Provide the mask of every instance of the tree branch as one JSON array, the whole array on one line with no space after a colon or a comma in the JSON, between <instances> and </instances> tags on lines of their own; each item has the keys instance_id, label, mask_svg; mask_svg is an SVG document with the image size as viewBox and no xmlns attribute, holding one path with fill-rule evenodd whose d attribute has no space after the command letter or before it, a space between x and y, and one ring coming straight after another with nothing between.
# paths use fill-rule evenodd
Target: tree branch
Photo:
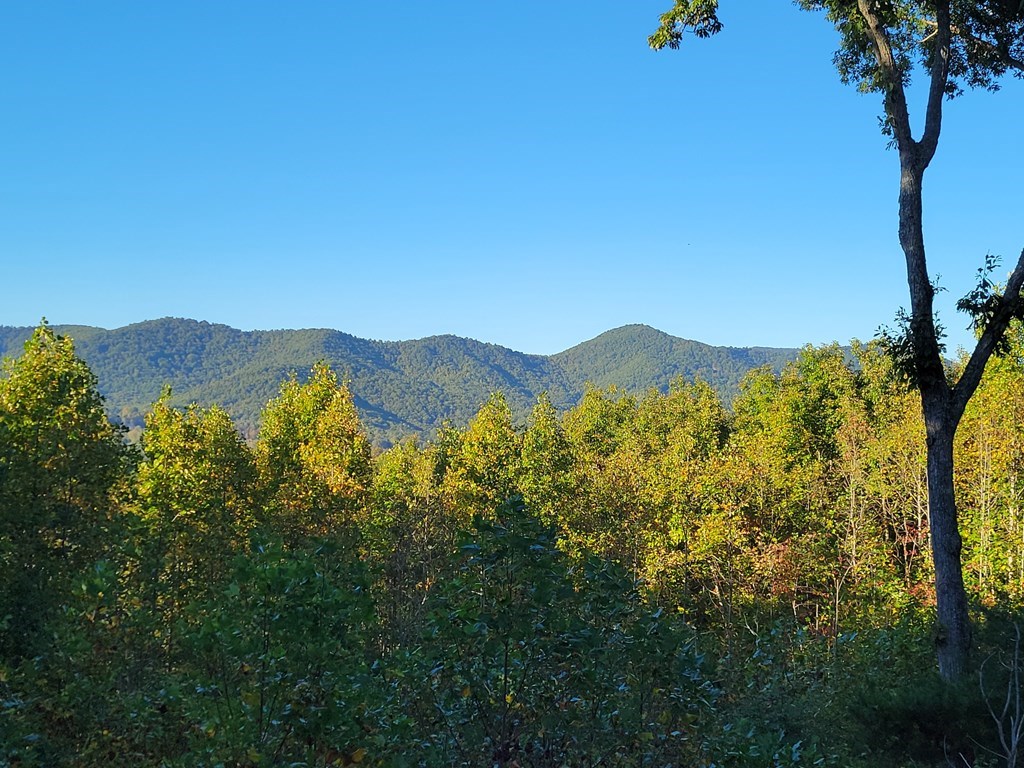
<instances>
[{"instance_id":1,"label":"tree branch","mask_svg":"<svg viewBox=\"0 0 1024 768\"><path fill-rule=\"evenodd\" d=\"M873 9L870 0L857 0L858 8L868 27L874 47L876 59L885 77L886 111L891 121L897 145L901 151L910 151L916 148L916 143L913 138L902 75L897 64L888 35L881 21Z\"/></svg>"},{"instance_id":2,"label":"tree branch","mask_svg":"<svg viewBox=\"0 0 1024 768\"><path fill-rule=\"evenodd\" d=\"M1010 69L1015 69L1024 73L1024 61L1018 59L1011 55L1009 51L997 44L968 32L965 32L954 26L952 29L961 38L979 47L984 48L991 54L995 56L998 62Z\"/></svg>"},{"instance_id":3,"label":"tree branch","mask_svg":"<svg viewBox=\"0 0 1024 768\"><path fill-rule=\"evenodd\" d=\"M984 329L970 358L959 380L953 389L953 406L956 414L962 414L968 401L978 386L987 363L1006 331L1012 319L1020 313L1022 306L1021 290L1024 285L1024 251L1023 249L1017 263L1009 278L998 307Z\"/></svg>"},{"instance_id":4,"label":"tree branch","mask_svg":"<svg viewBox=\"0 0 1024 768\"><path fill-rule=\"evenodd\" d=\"M949 59L951 35L950 6L949 0L942 0L936 4L936 40L931 64L929 96L927 105L925 129L920 143L921 149L921 162L927 167L935 153L941 129L942 113L942 105L945 97L949 74Z\"/></svg>"},{"instance_id":5,"label":"tree branch","mask_svg":"<svg viewBox=\"0 0 1024 768\"><path fill-rule=\"evenodd\" d=\"M957 37L978 47L986 49L988 53L996 57L998 62L1009 69L1014 69L1024 73L1024 60L1016 58L1005 48L996 43L978 36L966 30L955 24L950 24L950 38ZM938 26L935 21L925 20L924 23L937 28L923 39L922 43L938 34Z\"/></svg>"}]
</instances>

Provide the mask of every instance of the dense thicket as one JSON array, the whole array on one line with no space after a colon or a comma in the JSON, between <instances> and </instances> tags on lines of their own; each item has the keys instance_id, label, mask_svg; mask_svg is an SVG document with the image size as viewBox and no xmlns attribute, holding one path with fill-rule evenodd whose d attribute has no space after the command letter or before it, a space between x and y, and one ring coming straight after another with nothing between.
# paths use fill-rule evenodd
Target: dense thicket
<instances>
[{"instance_id":1,"label":"dense thicket","mask_svg":"<svg viewBox=\"0 0 1024 768\"><path fill-rule=\"evenodd\" d=\"M959 688L941 685L932 668L934 594L929 556L923 434L918 403L874 346L808 348L779 375L763 368L749 375L730 410L707 384L676 380L668 390L639 396L593 387L564 417L542 396L526 424L518 424L504 395L492 394L465 429L444 428L429 445L405 442L373 457L352 397L327 366L317 365L304 382L289 378L264 409L259 438L247 443L219 407L175 409L164 396L150 408L141 445L129 447L105 418L94 378L70 344L43 326L0 377L0 765L250 766L273 765L574 766L1013 765L1009 737L1022 711L1003 702L1022 661L1014 651L1013 620L1024 596L1024 433L1015 416L1024 405L1024 336L1017 330L1010 355L994 362L961 427L958 445L966 572L981 628L980 675Z\"/></svg>"}]
</instances>

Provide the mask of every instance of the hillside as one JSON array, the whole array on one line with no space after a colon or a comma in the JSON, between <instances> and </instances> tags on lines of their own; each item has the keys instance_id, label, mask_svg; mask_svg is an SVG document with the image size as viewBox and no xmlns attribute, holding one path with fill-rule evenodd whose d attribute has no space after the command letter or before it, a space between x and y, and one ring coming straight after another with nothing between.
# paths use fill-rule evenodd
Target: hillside
<instances>
[{"instance_id":1,"label":"hillside","mask_svg":"<svg viewBox=\"0 0 1024 768\"><path fill-rule=\"evenodd\" d=\"M184 319L164 318L110 330L85 326L54 326L59 333L72 337L80 354L96 374L112 414L131 426L138 426L146 410L169 384L175 402L223 405L247 436L254 436L262 406L275 395L282 380L295 371L301 378L317 360L326 360L351 387L364 422L376 443L386 445L409 434L428 435L446 420L464 425L492 391L503 390L514 412L523 419L541 392L547 392L556 407L568 408L577 402L588 382L603 388L613 384L633 392L655 387L664 391L673 377L700 378L713 385L728 401L737 392L739 381L748 370L765 364L778 368L796 355L793 349L715 347L671 336L644 325L623 326L553 356L529 355L491 344L449 335L400 342L367 340L330 329L242 331L223 325ZM0 355L17 356L32 328L0 327Z\"/></svg>"},{"instance_id":2,"label":"hillside","mask_svg":"<svg viewBox=\"0 0 1024 768\"><path fill-rule=\"evenodd\" d=\"M653 387L665 391L672 379L682 376L690 380L698 378L709 383L728 401L738 393L738 383L748 370L766 365L778 369L794 357L796 349L716 347L672 336L645 325L629 325L608 331L591 340L553 356L552 360L564 371L571 385L578 390L588 382L600 387L615 385L630 391L640 391Z\"/></svg>"}]
</instances>

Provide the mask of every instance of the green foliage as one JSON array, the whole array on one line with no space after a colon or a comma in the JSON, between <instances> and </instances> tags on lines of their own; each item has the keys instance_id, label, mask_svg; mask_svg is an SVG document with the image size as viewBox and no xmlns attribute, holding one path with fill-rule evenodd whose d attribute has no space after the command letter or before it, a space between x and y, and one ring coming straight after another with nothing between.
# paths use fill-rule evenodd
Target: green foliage
<instances>
[{"instance_id":1,"label":"green foliage","mask_svg":"<svg viewBox=\"0 0 1024 768\"><path fill-rule=\"evenodd\" d=\"M425 651L418 661L424 670L412 684L413 701L421 702L416 714L430 734L428 750L438 765L523 765L555 766L685 764L700 752L698 723L707 710L708 686L702 678L691 637L659 610L648 608L632 591L631 582L622 571L593 559L574 570L557 547L552 531L528 513L517 498L499 508L494 520L476 519L472 535L463 542L459 570L441 586L433 600Z\"/></svg>"},{"instance_id":2,"label":"green foliage","mask_svg":"<svg viewBox=\"0 0 1024 768\"><path fill-rule=\"evenodd\" d=\"M366 432L376 446L385 448L410 436L431 438L446 420L463 427L492 392L503 391L517 423L524 421L540 393L546 392L557 409L566 410L579 400L588 381L602 388L613 383L639 393L653 386L665 391L674 377L702 378L731 400L745 371L767 363L779 368L796 350L718 348L669 336L645 326L625 326L551 357L529 355L468 339L446 336L399 342L368 341L332 330L268 331L243 332L221 325L166 317L113 330L73 326L59 328L76 339L80 353L97 375L111 415L124 423L137 438L150 404L170 385L174 394L167 404L182 407L194 402L204 406L216 404L228 412L248 441L256 440L262 409L291 372L306 372L319 360L326 360L348 383ZM0 355L16 353L32 329L0 327Z\"/></svg>"},{"instance_id":3,"label":"green foliage","mask_svg":"<svg viewBox=\"0 0 1024 768\"><path fill-rule=\"evenodd\" d=\"M929 640L934 628L927 613L915 611L906 613L895 625L862 632L850 641L838 684L844 696L834 716L848 725L847 739L860 744L867 754L880 765L944 765L949 761L962 762L961 754L972 764L988 765L989 749L996 746L991 721L975 676L970 675L957 685L940 680L931 658L933 652Z\"/></svg>"},{"instance_id":4,"label":"green foliage","mask_svg":"<svg viewBox=\"0 0 1024 768\"><path fill-rule=\"evenodd\" d=\"M236 557L230 582L219 595L190 607L194 629L185 637L187 655L195 666L186 679L196 692L181 701L184 719L189 723L185 756L172 764L247 765L314 764L330 755L352 754L363 745L362 715L372 697L365 689L369 672L362 649L371 615L365 582L351 559L328 543L299 554L274 543L256 543L251 554Z\"/></svg>"},{"instance_id":5,"label":"green foliage","mask_svg":"<svg viewBox=\"0 0 1024 768\"><path fill-rule=\"evenodd\" d=\"M0 384L0 482L5 649L0 657L0 764L39 766L311 765L440 766L893 766L941 764L947 754L1000 750L992 714L1013 684L1013 625L1024 591L1024 439L1014 417L1024 405L1022 333L1012 330L1009 354L994 361L963 421L957 449L967 583L986 613L977 641L985 682L956 689L936 683L929 661L934 632L920 405L877 345L807 349L780 372L756 371L730 413L707 384L679 381L639 396L593 388L563 417L542 397L523 432L502 396L490 397L464 431L448 425L426 446L406 441L371 459L353 398L325 365L283 384L251 448L221 408L174 408L165 397L150 409L138 464L105 418L92 376L67 343L43 328L22 359L7 363Z\"/></svg>"},{"instance_id":6,"label":"green foliage","mask_svg":"<svg viewBox=\"0 0 1024 768\"><path fill-rule=\"evenodd\" d=\"M728 403L738 394L740 381L749 370L764 366L778 370L796 355L797 350L791 349L714 347L694 341L677 338L644 325L630 325L606 332L591 340L553 356L552 360L564 371L575 393L573 402L577 402L588 383L599 389L614 386L635 394L654 388L663 392L669 389L673 381L681 377L690 381L699 380L707 383Z\"/></svg>"},{"instance_id":7,"label":"green foliage","mask_svg":"<svg viewBox=\"0 0 1024 768\"><path fill-rule=\"evenodd\" d=\"M1019 420L1008 417L1024 406L1024 369L1020 361L1020 329L1015 327L1007 337L1011 354L990 361L985 379L966 411L958 435L958 464L957 489L963 504L965 551L965 576L974 593L988 606L1000 603L1019 606L1024 596L1021 569L1024 564L1024 452L1024 434Z\"/></svg>"},{"instance_id":8,"label":"green foliage","mask_svg":"<svg viewBox=\"0 0 1024 768\"><path fill-rule=\"evenodd\" d=\"M905 309L900 308L895 315L895 328L884 326L877 328L876 337L881 347L892 361L895 369L909 388L917 389L921 383L912 330L912 317ZM935 320L934 324L939 354L945 354L946 346L944 342L945 330L942 324ZM941 290L937 285L933 285L933 291ZM947 369L947 379L949 374Z\"/></svg>"},{"instance_id":9,"label":"green foliage","mask_svg":"<svg viewBox=\"0 0 1024 768\"><path fill-rule=\"evenodd\" d=\"M367 521L363 529L363 538L375 580L374 594L384 633L381 644L387 649L408 646L421 633L426 613L426 597L430 589L440 578L454 546L459 527L449 506L444 503L439 489L438 466L443 451L437 445L421 450L410 440L388 450L377 458Z\"/></svg>"},{"instance_id":10,"label":"green foliage","mask_svg":"<svg viewBox=\"0 0 1024 768\"><path fill-rule=\"evenodd\" d=\"M649 38L650 45L657 50L664 47L678 48L685 32L689 31L699 38L707 38L722 31L723 26L718 17L718 0L676 0L674 7L661 16L659 29Z\"/></svg>"},{"instance_id":11,"label":"green foliage","mask_svg":"<svg viewBox=\"0 0 1024 768\"><path fill-rule=\"evenodd\" d=\"M969 315L976 337L984 333L1005 303L1012 300L1013 316L1019 322L1024 312L1024 304L1019 297L1004 297L1001 287L992 281L992 275L1001 261L999 257L987 253L983 267L978 269L976 286L957 302L957 310ZM1010 353L1011 335L1006 333L1001 335L996 342L995 353L998 357Z\"/></svg>"},{"instance_id":12,"label":"green foliage","mask_svg":"<svg viewBox=\"0 0 1024 768\"><path fill-rule=\"evenodd\" d=\"M526 504L537 512L540 518L550 523L556 523L565 510L579 497L579 483L575 473L576 459L571 445L555 409L546 394L542 394L533 410L529 425L523 437L521 460L521 473L519 485Z\"/></svg>"},{"instance_id":13,"label":"green foliage","mask_svg":"<svg viewBox=\"0 0 1024 768\"><path fill-rule=\"evenodd\" d=\"M511 411L503 395L495 392L470 422L460 439L458 449L452 457L445 476L443 488L449 501L467 517L487 513L517 492L520 469L521 438L513 425Z\"/></svg>"},{"instance_id":14,"label":"green foliage","mask_svg":"<svg viewBox=\"0 0 1024 768\"><path fill-rule=\"evenodd\" d=\"M23 355L15 360L5 360L0 375L0 556L0 657L31 652L52 607L58 606L69 587L68 580L99 556L116 523L114 491L127 472L132 453L123 445L119 431L107 420L93 374L76 355L71 341L55 334L44 322L26 343Z\"/></svg>"},{"instance_id":15,"label":"green foliage","mask_svg":"<svg viewBox=\"0 0 1024 768\"><path fill-rule=\"evenodd\" d=\"M951 26L957 31L952 37L948 56L949 76L946 92L949 97L958 94L964 86L997 90L999 78L1009 71L1020 72L1024 54L1024 10L1013 0L953 0L949 5ZM841 43L833 61L842 80L866 92L888 93L893 86L879 63L866 20L853 0L796 0L804 10L823 12L839 33ZM923 0L886 0L870 4L872 11L885 31L902 85L909 84L915 65L929 70L937 53L934 4ZM675 0L673 7L661 16L659 27L648 41L653 48L677 48L687 32L704 39L720 32L723 26L718 16L719 0Z\"/></svg>"},{"instance_id":16,"label":"green foliage","mask_svg":"<svg viewBox=\"0 0 1024 768\"><path fill-rule=\"evenodd\" d=\"M296 543L306 536L320 537L345 527L352 528L360 515L371 478L369 443L364 434L348 387L339 386L335 374L323 363L315 365L308 382L301 384L293 377L282 385L280 395L266 406L256 451L262 493L268 504L268 523L273 530L281 532L287 542Z\"/></svg>"},{"instance_id":17,"label":"green foliage","mask_svg":"<svg viewBox=\"0 0 1024 768\"><path fill-rule=\"evenodd\" d=\"M205 410L194 405L182 412L168 406L169 393L156 403L148 416L142 444L144 456L137 475L139 522L143 534L137 554L137 577L142 599L160 626L159 635L169 645L177 633L183 607L222 588L232 557L247 546L249 535L256 525L254 492L256 475L253 457L224 410L215 407Z\"/></svg>"}]
</instances>

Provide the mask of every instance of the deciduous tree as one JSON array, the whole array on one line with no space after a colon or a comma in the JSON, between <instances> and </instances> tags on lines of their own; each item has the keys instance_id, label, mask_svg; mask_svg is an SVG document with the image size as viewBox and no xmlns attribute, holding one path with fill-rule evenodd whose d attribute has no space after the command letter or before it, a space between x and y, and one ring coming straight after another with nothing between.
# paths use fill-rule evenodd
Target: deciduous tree
<instances>
[{"instance_id":1,"label":"deciduous tree","mask_svg":"<svg viewBox=\"0 0 1024 768\"><path fill-rule=\"evenodd\" d=\"M518 479L520 468L521 437L513 426L511 410L503 395L499 392L491 395L470 422L462 436L458 451L453 456L444 481L451 499L466 515L480 514L489 515L503 502L518 492Z\"/></svg>"},{"instance_id":2,"label":"deciduous tree","mask_svg":"<svg viewBox=\"0 0 1024 768\"><path fill-rule=\"evenodd\" d=\"M182 412L169 406L167 393L148 414L142 441L145 456L138 473L138 497L144 529L142 575L145 582L146 602L160 618L167 645L171 644L182 606L221 590L233 557L246 549L249 533L255 526L252 495L255 473L252 455L225 411L219 408L202 409L194 404Z\"/></svg>"},{"instance_id":3,"label":"deciduous tree","mask_svg":"<svg viewBox=\"0 0 1024 768\"><path fill-rule=\"evenodd\" d=\"M269 403L264 411L256 452L257 466L267 500L269 521L284 537L287 543L296 544L307 538L328 535L353 522L362 511L372 478L369 443L362 429L352 396L347 387L339 385L335 375L326 364L319 363L312 369L308 382L302 383L293 378L282 385L279 397Z\"/></svg>"},{"instance_id":4,"label":"deciduous tree","mask_svg":"<svg viewBox=\"0 0 1024 768\"><path fill-rule=\"evenodd\" d=\"M57 335L45 323L35 330L20 358L5 361L0 372L0 650L18 655L29 650L53 607L66 597L70 579L101 556L112 522L111 490L125 474L130 452L121 439L121 433L108 421L93 373L75 354L72 340Z\"/></svg>"},{"instance_id":5,"label":"deciduous tree","mask_svg":"<svg viewBox=\"0 0 1024 768\"><path fill-rule=\"evenodd\" d=\"M941 335L933 311L935 286L928 272L922 217L922 187L925 172L937 152L945 100L969 86L996 90L1002 75L1024 73L1024 5L1017 0L797 0L802 9L822 11L840 34L840 46L834 60L842 80L883 96L884 108L883 130L892 137L900 163L899 210L899 240L905 255L911 307L901 335L890 339L921 396L927 437L929 503L938 615L937 649L940 674L951 681L964 673L971 643L971 628L961 563L962 540L958 527L953 478L953 450L955 430L992 354L999 348L1011 319L1022 315L1021 289L1024 284L1024 251L1002 290L988 278L994 263L987 261L977 288L957 305L972 315L978 332L978 342L957 381L949 381L942 355ZM677 48L686 33L706 38L722 31L718 0L676 0L649 41L653 48ZM928 82L922 133L915 138L907 92L914 70L921 71Z\"/></svg>"}]
</instances>

